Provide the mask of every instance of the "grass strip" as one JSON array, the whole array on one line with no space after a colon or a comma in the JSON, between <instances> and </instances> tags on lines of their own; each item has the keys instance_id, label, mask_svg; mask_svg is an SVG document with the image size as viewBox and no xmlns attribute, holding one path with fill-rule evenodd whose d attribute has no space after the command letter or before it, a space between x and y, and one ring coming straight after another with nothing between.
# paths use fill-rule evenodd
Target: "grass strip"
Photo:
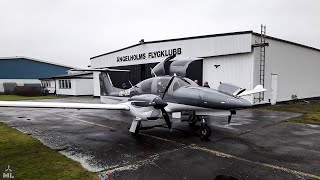
<instances>
[{"instance_id":1,"label":"grass strip","mask_svg":"<svg viewBox=\"0 0 320 180\"><path fill-rule=\"evenodd\" d=\"M83 168L79 163L68 158L56 151L44 145L37 139L28 135L22 133L17 130L10 127L0 122L0 165L4 165L8 164L15 167L16 171L16 179L77 179L81 180L94 179L98 179L97 173L90 172Z\"/></svg>"}]
</instances>

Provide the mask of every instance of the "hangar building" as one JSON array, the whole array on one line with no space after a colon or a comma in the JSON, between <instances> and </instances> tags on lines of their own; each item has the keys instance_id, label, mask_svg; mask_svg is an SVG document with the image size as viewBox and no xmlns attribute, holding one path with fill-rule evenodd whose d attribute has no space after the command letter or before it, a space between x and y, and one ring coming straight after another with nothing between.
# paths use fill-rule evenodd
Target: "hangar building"
<instances>
[{"instance_id":1,"label":"hangar building","mask_svg":"<svg viewBox=\"0 0 320 180\"><path fill-rule=\"evenodd\" d=\"M41 86L41 81L38 79L41 78L48 77L57 75L66 74L68 70L74 68L74 67L63 65L42 60L27 57L19 56L13 57L0 57L0 92L4 92L6 84L11 83L15 83L19 86Z\"/></svg>"},{"instance_id":2,"label":"hangar building","mask_svg":"<svg viewBox=\"0 0 320 180\"><path fill-rule=\"evenodd\" d=\"M211 88L217 88L221 82L231 83L246 89L250 90L259 84L263 84L268 91L264 93L257 94L253 97L245 97L251 102L256 104L291 100L293 97L304 98L316 97L320 96L320 84L318 79L320 76L320 50L315 48L265 35L265 29L262 28L261 33L256 33L252 31L247 31L208 35L146 42L142 40L137 44L90 58L92 68L98 68L107 67L132 70L130 75L123 74L111 75L111 78L116 86L126 85L129 78L133 84L151 76L150 69L157 63L164 60L168 56L173 53L177 54L176 59L200 57L204 59L196 63L189 78L196 79L201 82L208 81ZM100 96L100 91L98 73L94 73L94 96Z\"/></svg>"}]
</instances>

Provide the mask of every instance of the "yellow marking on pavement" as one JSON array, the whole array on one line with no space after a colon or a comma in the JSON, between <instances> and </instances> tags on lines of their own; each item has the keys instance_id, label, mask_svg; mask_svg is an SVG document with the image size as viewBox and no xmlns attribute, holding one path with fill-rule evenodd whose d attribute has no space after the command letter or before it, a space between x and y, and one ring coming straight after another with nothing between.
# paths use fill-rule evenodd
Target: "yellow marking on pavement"
<instances>
[{"instance_id":1,"label":"yellow marking on pavement","mask_svg":"<svg viewBox=\"0 0 320 180\"><path fill-rule=\"evenodd\" d=\"M69 116L65 116L60 114L52 113L50 114L58 115L58 116L66 118L71 119L78 121L79 121L89 124L93 125L107 128L111 129L115 129L113 127L100 124L96 123L95 123L88 121L83 120Z\"/></svg>"},{"instance_id":2,"label":"yellow marking on pavement","mask_svg":"<svg viewBox=\"0 0 320 180\"><path fill-rule=\"evenodd\" d=\"M187 147L198 150L210 153L220 157L223 157L230 158L250 163L269 168L283 171L292 174L300 175L306 177L312 178L320 180L320 175L317 175L300 171L287 168L271 164L258 162L246 159L236 156L222 152L198 146L194 144L191 145ZM173 143L179 145L186 145L186 144L160 137L142 133L139 134L141 135L168 142ZM115 129L112 127L108 126L91 122L83 120L76 118L64 116L59 114L54 114L63 117L72 119L84 122L89 124L107 128L111 129ZM147 160L140 160L142 161L138 161L135 163L140 163L145 161Z\"/></svg>"},{"instance_id":3,"label":"yellow marking on pavement","mask_svg":"<svg viewBox=\"0 0 320 180\"><path fill-rule=\"evenodd\" d=\"M185 145L185 144L175 141L164 138L159 137L147 134L141 133L139 133L139 135L143 135L144 136L149 137L160 140L172 143L179 145Z\"/></svg>"},{"instance_id":4,"label":"yellow marking on pavement","mask_svg":"<svg viewBox=\"0 0 320 180\"><path fill-rule=\"evenodd\" d=\"M251 163L261 166L274 169L279 170L292 174L300 175L303 176L316 179L320 179L320 176L300 171L287 168L275 165L264 163L253 161L239 157L225 153L210 149L202 147L196 146L190 146L190 148L199 150L203 151L208 152L217 156L220 156L234 159Z\"/></svg>"},{"instance_id":5,"label":"yellow marking on pavement","mask_svg":"<svg viewBox=\"0 0 320 180\"><path fill-rule=\"evenodd\" d=\"M107 128L111 129L115 129L113 127L104 125L91 122L79 119L73 118L71 118L82 122L93 125Z\"/></svg>"}]
</instances>

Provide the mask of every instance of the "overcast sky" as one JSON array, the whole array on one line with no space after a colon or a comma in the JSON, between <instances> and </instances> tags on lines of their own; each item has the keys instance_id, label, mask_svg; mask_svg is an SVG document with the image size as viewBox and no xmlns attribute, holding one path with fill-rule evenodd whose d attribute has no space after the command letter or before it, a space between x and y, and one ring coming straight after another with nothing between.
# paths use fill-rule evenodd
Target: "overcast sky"
<instances>
[{"instance_id":1,"label":"overcast sky","mask_svg":"<svg viewBox=\"0 0 320 180\"><path fill-rule=\"evenodd\" d=\"M85 67L90 64L89 58L101 54L135 44L141 39L148 41L221 33L250 30L260 33L260 24L267 24L267 35L269 35L310 46L320 49L320 0L314 0L194 0L73 0L0 0L0 57L15 56L26 56L79 67Z\"/></svg>"}]
</instances>

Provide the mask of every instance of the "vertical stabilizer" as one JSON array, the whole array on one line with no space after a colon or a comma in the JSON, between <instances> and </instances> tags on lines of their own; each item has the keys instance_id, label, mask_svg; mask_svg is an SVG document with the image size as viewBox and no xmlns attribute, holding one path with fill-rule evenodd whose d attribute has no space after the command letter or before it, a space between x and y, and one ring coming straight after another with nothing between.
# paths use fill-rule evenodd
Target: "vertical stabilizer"
<instances>
[{"instance_id":1,"label":"vertical stabilizer","mask_svg":"<svg viewBox=\"0 0 320 180\"><path fill-rule=\"evenodd\" d=\"M123 90L124 89L117 88L113 86L110 76L108 72L101 72L99 76L100 84L100 90L101 96L111 96L118 95L121 90Z\"/></svg>"}]
</instances>

